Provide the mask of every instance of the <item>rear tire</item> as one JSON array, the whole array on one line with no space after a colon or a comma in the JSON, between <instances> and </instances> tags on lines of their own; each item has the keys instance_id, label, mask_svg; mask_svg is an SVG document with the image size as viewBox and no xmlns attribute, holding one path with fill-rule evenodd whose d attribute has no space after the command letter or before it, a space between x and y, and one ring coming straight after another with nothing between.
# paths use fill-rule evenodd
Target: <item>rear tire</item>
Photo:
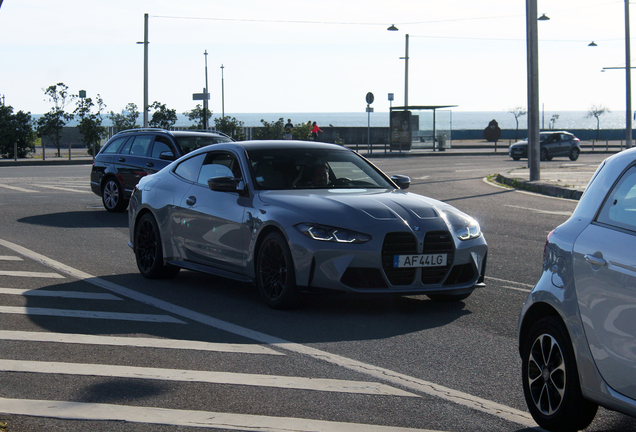
<instances>
[{"instance_id":1,"label":"rear tire","mask_svg":"<svg viewBox=\"0 0 636 432\"><path fill-rule=\"evenodd\" d=\"M550 316L541 319L533 325L526 339L522 341L521 351L522 357L522 375L524 395L529 409L535 421L543 428L553 431L577 431L585 428L594 420L598 405L586 399L582 396L575 357L570 338L559 318Z\"/></svg>"},{"instance_id":2,"label":"rear tire","mask_svg":"<svg viewBox=\"0 0 636 432\"><path fill-rule=\"evenodd\" d=\"M102 190L102 199L105 209L110 212L122 212L128 207L128 201L123 198L123 189L119 181L111 177L104 184Z\"/></svg>"},{"instance_id":3,"label":"rear tire","mask_svg":"<svg viewBox=\"0 0 636 432\"><path fill-rule=\"evenodd\" d=\"M551 159L548 154L548 152L546 148L541 148L540 151L540 160L543 161L547 161Z\"/></svg>"},{"instance_id":4,"label":"rear tire","mask_svg":"<svg viewBox=\"0 0 636 432\"><path fill-rule=\"evenodd\" d=\"M570 153L569 158L572 161L576 161L579 157L580 153L579 149L575 147L576 148L572 148Z\"/></svg>"},{"instance_id":5,"label":"rear tire","mask_svg":"<svg viewBox=\"0 0 636 432\"><path fill-rule=\"evenodd\" d=\"M134 238L134 249L137 265L140 272L143 276L149 279L170 278L176 277L180 270L180 267L168 266L163 263L163 256L160 232L157 224L154 218L151 214L147 213L140 218L135 225Z\"/></svg>"},{"instance_id":6,"label":"rear tire","mask_svg":"<svg viewBox=\"0 0 636 432\"><path fill-rule=\"evenodd\" d=\"M300 302L299 288L296 285L293 259L285 238L280 232L272 232L265 237L259 249L256 265L257 272L256 279L259 292L264 302L270 307L276 309L287 309L297 307Z\"/></svg>"}]
</instances>

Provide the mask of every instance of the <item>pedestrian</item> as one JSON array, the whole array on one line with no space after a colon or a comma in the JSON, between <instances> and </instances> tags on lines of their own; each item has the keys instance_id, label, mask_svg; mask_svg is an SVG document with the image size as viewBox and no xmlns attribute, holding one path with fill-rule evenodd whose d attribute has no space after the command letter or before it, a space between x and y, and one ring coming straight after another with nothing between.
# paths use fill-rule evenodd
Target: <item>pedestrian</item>
<instances>
[{"instance_id":1,"label":"pedestrian","mask_svg":"<svg viewBox=\"0 0 636 432\"><path fill-rule=\"evenodd\" d=\"M318 127L316 122L314 121L312 125L312 129L311 132L312 138L314 141L318 141L318 132L322 132L322 130Z\"/></svg>"},{"instance_id":2,"label":"pedestrian","mask_svg":"<svg viewBox=\"0 0 636 432\"><path fill-rule=\"evenodd\" d=\"M285 132L284 136L285 140L292 140L293 123L292 125L291 120L292 119L288 119L288 121L284 128L284 132Z\"/></svg>"}]
</instances>

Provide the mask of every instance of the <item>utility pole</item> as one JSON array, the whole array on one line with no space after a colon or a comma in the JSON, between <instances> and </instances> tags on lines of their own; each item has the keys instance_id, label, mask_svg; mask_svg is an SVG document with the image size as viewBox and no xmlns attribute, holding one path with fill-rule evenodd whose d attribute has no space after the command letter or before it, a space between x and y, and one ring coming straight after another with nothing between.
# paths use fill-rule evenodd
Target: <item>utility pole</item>
<instances>
[{"instance_id":1,"label":"utility pole","mask_svg":"<svg viewBox=\"0 0 636 432\"><path fill-rule=\"evenodd\" d=\"M147 12L144 16L144 43L143 41L144 49L144 96L143 119L143 127L146 128L148 127L148 112L149 108L148 97L148 40L148 15Z\"/></svg>"},{"instance_id":2,"label":"utility pole","mask_svg":"<svg viewBox=\"0 0 636 432\"><path fill-rule=\"evenodd\" d=\"M536 181L540 180L540 150L539 109L538 56L537 0L526 0L527 42L527 81L528 87L527 91L528 105L528 158L530 181Z\"/></svg>"},{"instance_id":3,"label":"utility pole","mask_svg":"<svg viewBox=\"0 0 636 432\"><path fill-rule=\"evenodd\" d=\"M205 59L205 86L204 90L203 111L203 123L204 129L208 130L208 119L207 117L208 109L209 92L208 81L207 58L208 54L206 49L204 53Z\"/></svg>"},{"instance_id":4,"label":"utility pole","mask_svg":"<svg viewBox=\"0 0 636 432\"><path fill-rule=\"evenodd\" d=\"M629 0L625 0L625 31L626 71L626 148L632 148L632 115L631 92L631 64L630 41L629 5Z\"/></svg>"},{"instance_id":5,"label":"utility pole","mask_svg":"<svg viewBox=\"0 0 636 432\"><path fill-rule=\"evenodd\" d=\"M220 68L221 68L222 76L222 116L223 120L225 116L224 113L224 75L223 77L224 68L223 63Z\"/></svg>"}]
</instances>

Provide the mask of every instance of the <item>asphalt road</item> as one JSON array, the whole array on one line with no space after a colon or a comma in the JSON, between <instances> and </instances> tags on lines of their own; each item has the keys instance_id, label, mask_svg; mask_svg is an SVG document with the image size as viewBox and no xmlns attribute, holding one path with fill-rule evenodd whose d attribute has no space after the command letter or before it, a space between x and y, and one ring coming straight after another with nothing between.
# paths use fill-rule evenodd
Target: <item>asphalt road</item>
<instances>
[{"instance_id":1,"label":"asphalt road","mask_svg":"<svg viewBox=\"0 0 636 432\"><path fill-rule=\"evenodd\" d=\"M410 191L446 201L478 219L489 245L486 287L458 304L435 303L422 296L394 299L313 297L303 309L277 312L262 305L252 286L185 271L172 281L147 281L138 274L129 246L126 214L108 214L88 186L90 166L0 168L0 421L7 424L7 431L171 431L210 426L221 430L330 430L337 431L422 429L444 431L523 431L535 425L527 413L520 383L520 362L516 347L516 325L520 307L540 272L543 246L548 232L567 219L577 202L523 193L486 184L484 176L522 165L505 156L478 156L373 158L373 162L389 174L407 174L413 179ZM589 431L636 431L636 419L601 409ZM603 157L583 154L577 162L596 167Z\"/></svg>"}]
</instances>

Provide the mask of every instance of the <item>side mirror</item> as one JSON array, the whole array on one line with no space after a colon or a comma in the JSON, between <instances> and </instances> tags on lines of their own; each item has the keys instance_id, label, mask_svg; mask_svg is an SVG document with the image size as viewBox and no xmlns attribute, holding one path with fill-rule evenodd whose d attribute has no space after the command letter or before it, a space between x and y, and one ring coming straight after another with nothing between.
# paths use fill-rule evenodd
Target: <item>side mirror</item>
<instances>
[{"instance_id":1,"label":"side mirror","mask_svg":"<svg viewBox=\"0 0 636 432\"><path fill-rule=\"evenodd\" d=\"M208 185L210 189L214 191L227 192L241 192L241 188L240 186L242 182L242 178L237 178L226 176L221 177L213 177L208 180Z\"/></svg>"},{"instance_id":2,"label":"side mirror","mask_svg":"<svg viewBox=\"0 0 636 432\"><path fill-rule=\"evenodd\" d=\"M411 180L409 176L403 175L392 175L391 180L401 189L405 189L409 188Z\"/></svg>"},{"instance_id":3,"label":"side mirror","mask_svg":"<svg viewBox=\"0 0 636 432\"><path fill-rule=\"evenodd\" d=\"M166 160L173 161L176 159L172 151L163 151L165 152L161 152L160 155L159 159L162 160Z\"/></svg>"}]
</instances>

